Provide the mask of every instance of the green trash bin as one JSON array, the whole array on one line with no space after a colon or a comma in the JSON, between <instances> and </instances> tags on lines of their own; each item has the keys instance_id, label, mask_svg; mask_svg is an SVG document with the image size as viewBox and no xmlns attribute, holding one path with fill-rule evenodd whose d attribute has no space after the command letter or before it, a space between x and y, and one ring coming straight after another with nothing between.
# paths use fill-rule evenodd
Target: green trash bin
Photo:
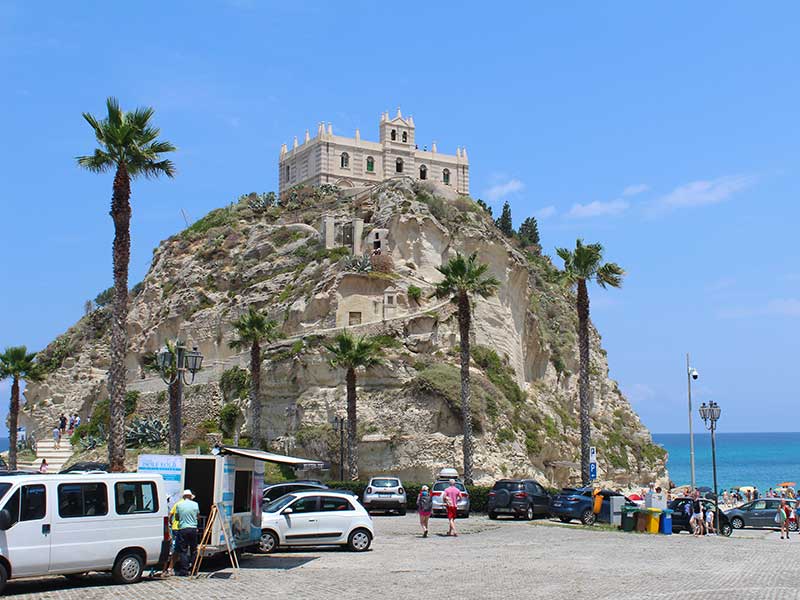
<instances>
[{"instance_id":1,"label":"green trash bin","mask_svg":"<svg viewBox=\"0 0 800 600\"><path fill-rule=\"evenodd\" d=\"M623 531L632 532L635 528L636 523L636 519L635 514L638 508L627 506L622 506L622 522L621 527Z\"/></svg>"}]
</instances>

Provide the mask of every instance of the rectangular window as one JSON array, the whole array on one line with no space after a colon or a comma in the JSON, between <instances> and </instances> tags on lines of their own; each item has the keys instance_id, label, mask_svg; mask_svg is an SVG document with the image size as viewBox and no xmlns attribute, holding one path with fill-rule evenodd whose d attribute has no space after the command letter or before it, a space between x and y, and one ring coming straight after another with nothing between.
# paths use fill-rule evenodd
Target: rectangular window
<instances>
[{"instance_id":1,"label":"rectangular window","mask_svg":"<svg viewBox=\"0 0 800 600\"><path fill-rule=\"evenodd\" d=\"M252 479L252 475L250 471L235 471L234 493L233 504L233 513L238 513L249 512L250 508Z\"/></svg>"},{"instance_id":2,"label":"rectangular window","mask_svg":"<svg viewBox=\"0 0 800 600\"><path fill-rule=\"evenodd\" d=\"M387 297L387 305L393 305L394 303L394 296L390 296L392 295L388 296Z\"/></svg>"},{"instance_id":3,"label":"rectangular window","mask_svg":"<svg viewBox=\"0 0 800 600\"><path fill-rule=\"evenodd\" d=\"M348 324L351 326L356 325L360 325L362 321L362 316L361 312L350 312L349 315Z\"/></svg>"},{"instance_id":4,"label":"rectangular window","mask_svg":"<svg viewBox=\"0 0 800 600\"><path fill-rule=\"evenodd\" d=\"M115 506L117 514L133 514L154 513L158 511L158 501L156 489L156 484L153 482L126 482L118 482L114 487L115 495Z\"/></svg>"},{"instance_id":5,"label":"rectangular window","mask_svg":"<svg viewBox=\"0 0 800 600\"><path fill-rule=\"evenodd\" d=\"M106 515L108 511L107 489L105 483L72 483L58 485L59 517L68 518Z\"/></svg>"},{"instance_id":6,"label":"rectangular window","mask_svg":"<svg viewBox=\"0 0 800 600\"><path fill-rule=\"evenodd\" d=\"M22 492L20 512L20 521L40 520L46 517L46 489L44 485L31 485L22 487Z\"/></svg>"},{"instance_id":7,"label":"rectangular window","mask_svg":"<svg viewBox=\"0 0 800 600\"><path fill-rule=\"evenodd\" d=\"M325 512L332 511L347 511L352 510L352 507L347 499L343 498L322 496L322 498L320 510Z\"/></svg>"}]
</instances>

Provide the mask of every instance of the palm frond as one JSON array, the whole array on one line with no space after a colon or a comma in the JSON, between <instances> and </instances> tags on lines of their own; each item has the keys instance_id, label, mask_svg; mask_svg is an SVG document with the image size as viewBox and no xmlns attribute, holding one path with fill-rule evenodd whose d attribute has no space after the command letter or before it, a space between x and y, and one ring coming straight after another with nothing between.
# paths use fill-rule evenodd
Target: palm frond
<instances>
[{"instance_id":1,"label":"palm frond","mask_svg":"<svg viewBox=\"0 0 800 600\"><path fill-rule=\"evenodd\" d=\"M90 156L82 156L76 157L78 165L91 172L102 173L110 170L116 166L116 161L106 152L99 149L95 149L94 154Z\"/></svg>"},{"instance_id":2,"label":"palm frond","mask_svg":"<svg viewBox=\"0 0 800 600\"><path fill-rule=\"evenodd\" d=\"M597 270L596 280L599 285L604 288L608 286L617 288L621 287L625 271L620 266L615 263L605 263Z\"/></svg>"}]
</instances>

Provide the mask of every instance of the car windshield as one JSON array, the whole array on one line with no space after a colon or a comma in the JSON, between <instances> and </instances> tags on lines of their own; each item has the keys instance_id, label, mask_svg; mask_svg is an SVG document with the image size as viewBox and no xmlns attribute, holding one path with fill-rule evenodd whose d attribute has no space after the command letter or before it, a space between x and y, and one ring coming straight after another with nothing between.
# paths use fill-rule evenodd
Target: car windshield
<instances>
[{"instance_id":1,"label":"car windshield","mask_svg":"<svg viewBox=\"0 0 800 600\"><path fill-rule=\"evenodd\" d=\"M395 479L385 478L378 479L372 479L372 487L383 488L395 487L399 486L399 480Z\"/></svg>"},{"instance_id":2,"label":"car windshield","mask_svg":"<svg viewBox=\"0 0 800 600\"><path fill-rule=\"evenodd\" d=\"M442 491L446 489L450 486L449 482L436 482L433 487L433 491ZM455 486L461 491L466 493L466 489L462 483L456 481Z\"/></svg>"},{"instance_id":3,"label":"car windshield","mask_svg":"<svg viewBox=\"0 0 800 600\"><path fill-rule=\"evenodd\" d=\"M296 499L296 496L289 494L287 494L275 500L264 506L262 510L265 512L274 513L279 511L286 506L291 502Z\"/></svg>"},{"instance_id":4,"label":"car windshield","mask_svg":"<svg viewBox=\"0 0 800 600\"><path fill-rule=\"evenodd\" d=\"M493 489L498 490L505 489L503 490L515 491L523 489L524 485L522 482L504 481L499 481L494 483Z\"/></svg>"}]
</instances>

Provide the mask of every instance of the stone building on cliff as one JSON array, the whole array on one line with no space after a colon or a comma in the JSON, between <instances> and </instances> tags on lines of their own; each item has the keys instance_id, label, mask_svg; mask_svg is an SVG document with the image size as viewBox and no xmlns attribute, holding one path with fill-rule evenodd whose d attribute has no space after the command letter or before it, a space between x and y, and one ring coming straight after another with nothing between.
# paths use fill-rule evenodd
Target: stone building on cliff
<instances>
[{"instance_id":1,"label":"stone building on cliff","mask_svg":"<svg viewBox=\"0 0 800 600\"><path fill-rule=\"evenodd\" d=\"M418 148L413 117L404 118L398 108L395 118L390 119L388 112L382 113L379 126L379 143L361 139L360 131L356 129L354 138L333 135L332 124L319 123L317 137L312 139L307 129L302 145L295 136L292 149L287 149L286 143L281 147L279 161L279 192L281 196L289 189L299 184L312 185L332 184L342 188L349 188L373 185L392 178L406 176L418 180L429 180L453 187L458 193L469 194L469 164L466 149L458 148L455 155L442 154L437 151L436 141L432 143L430 150Z\"/></svg>"}]
</instances>

